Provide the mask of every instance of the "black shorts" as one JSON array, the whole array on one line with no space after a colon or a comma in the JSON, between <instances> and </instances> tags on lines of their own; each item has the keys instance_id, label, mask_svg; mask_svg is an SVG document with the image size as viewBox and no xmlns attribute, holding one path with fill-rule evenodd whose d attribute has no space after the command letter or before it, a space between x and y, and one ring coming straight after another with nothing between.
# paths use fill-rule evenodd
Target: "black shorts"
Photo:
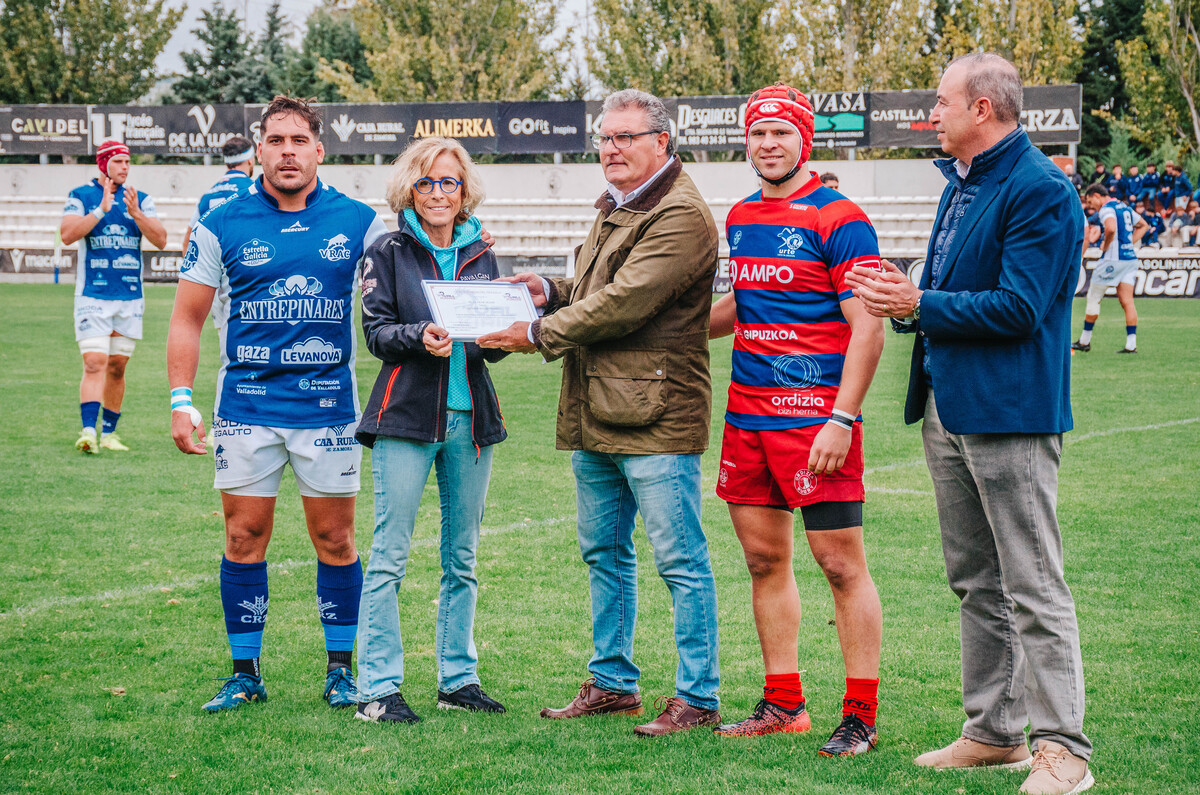
<instances>
[{"instance_id":1,"label":"black shorts","mask_svg":"<svg viewBox=\"0 0 1200 795\"><path fill-rule=\"evenodd\" d=\"M834 530L862 526L862 502L856 501L825 501L801 506L802 517L806 531L813 531Z\"/></svg>"}]
</instances>

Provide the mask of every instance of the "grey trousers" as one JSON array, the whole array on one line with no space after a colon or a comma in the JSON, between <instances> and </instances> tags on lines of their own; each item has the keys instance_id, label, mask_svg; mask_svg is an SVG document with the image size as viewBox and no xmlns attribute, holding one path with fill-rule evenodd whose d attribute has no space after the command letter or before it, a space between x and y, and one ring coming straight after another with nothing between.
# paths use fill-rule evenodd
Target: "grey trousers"
<instances>
[{"instance_id":1,"label":"grey trousers","mask_svg":"<svg viewBox=\"0 0 1200 795\"><path fill-rule=\"evenodd\" d=\"M1031 747L1043 738L1057 742L1079 757L1089 759L1093 747L1083 732L1084 686L1078 628L1073 599L1064 578L1062 543L1055 512L1062 434L951 434L940 423L931 390L921 433L935 492L949 586L960 599L963 704L967 716L962 736L990 745L1009 746L1024 742L1024 726L1029 723Z\"/></svg>"}]
</instances>

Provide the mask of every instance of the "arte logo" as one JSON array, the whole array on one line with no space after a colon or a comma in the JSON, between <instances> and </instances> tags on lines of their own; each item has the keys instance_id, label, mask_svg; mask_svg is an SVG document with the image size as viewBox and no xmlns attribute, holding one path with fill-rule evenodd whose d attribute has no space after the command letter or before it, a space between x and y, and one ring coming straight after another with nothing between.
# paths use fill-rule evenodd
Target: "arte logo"
<instances>
[{"instance_id":1,"label":"arte logo","mask_svg":"<svg viewBox=\"0 0 1200 795\"><path fill-rule=\"evenodd\" d=\"M282 364L330 364L342 362L342 350L323 339L314 336L281 351L280 360Z\"/></svg>"},{"instance_id":2,"label":"arte logo","mask_svg":"<svg viewBox=\"0 0 1200 795\"><path fill-rule=\"evenodd\" d=\"M789 227L780 231L778 235L782 242L778 250L779 256L794 257L797 250L804 245L804 241L801 235L797 232L795 228Z\"/></svg>"},{"instance_id":3,"label":"arte logo","mask_svg":"<svg viewBox=\"0 0 1200 795\"><path fill-rule=\"evenodd\" d=\"M351 256L351 252L346 246L350 239L344 234L339 234L327 240L327 246L320 251L321 256L326 259L333 262L337 262L349 259Z\"/></svg>"},{"instance_id":4,"label":"arte logo","mask_svg":"<svg viewBox=\"0 0 1200 795\"><path fill-rule=\"evenodd\" d=\"M817 488L818 482L818 476L807 469L801 469L796 472L793 481L793 485L795 489L800 495L805 496L809 495Z\"/></svg>"},{"instance_id":5,"label":"arte logo","mask_svg":"<svg viewBox=\"0 0 1200 795\"><path fill-rule=\"evenodd\" d=\"M249 615L242 615L240 618L241 623L245 623L260 624L265 623L269 602L268 597L256 596L253 602L244 600L236 605L250 611Z\"/></svg>"},{"instance_id":6,"label":"arte logo","mask_svg":"<svg viewBox=\"0 0 1200 795\"><path fill-rule=\"evenodd\" d=\"M775 358L772 364L773 377L778 386L793 389L806 389L818 385L821 379L821 368L817 361L811 356L804 354L786 354Z\"/></svg>"},{"instance_id":7,"label":"arte logo","mask_svg":"<svg viewBox=\"0 0 1200 795\"><path fill-rule=\"evenodd\" d=\"M237 257L243 265L252 267L259 266L271 261L277 252L269 242L254 238L239 249Z\"/></svg>"}]
</instances>

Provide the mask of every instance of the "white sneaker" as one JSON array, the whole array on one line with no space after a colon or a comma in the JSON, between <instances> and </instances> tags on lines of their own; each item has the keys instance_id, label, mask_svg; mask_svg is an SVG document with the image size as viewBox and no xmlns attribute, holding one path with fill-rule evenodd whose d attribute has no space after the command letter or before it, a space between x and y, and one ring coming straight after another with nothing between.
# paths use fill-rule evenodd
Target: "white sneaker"
<instances>
[{"instance_id":1,"label":"white sneaker","mask_svg":"<svg viewBox=\"0 0 1200 795\"><path fill-rule=\"evenodd\" d=\"M88 427L83 429L75 444L75 449L83 453L95 455L99 454L100 450L100 444L97 438L96 428Z\"/></svg>"}]
</instances>

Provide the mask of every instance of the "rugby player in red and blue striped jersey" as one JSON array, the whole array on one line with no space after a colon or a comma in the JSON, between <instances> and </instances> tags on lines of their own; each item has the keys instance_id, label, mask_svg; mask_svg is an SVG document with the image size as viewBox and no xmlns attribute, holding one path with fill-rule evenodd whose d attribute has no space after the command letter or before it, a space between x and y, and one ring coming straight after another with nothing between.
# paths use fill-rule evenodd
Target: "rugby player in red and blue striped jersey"
<instances>
[{"instance_id":1,"label":"rugby player in red and blue striped jersey","mask_svg":"<svg viewBox=\"0 0 1200 795\"><path fill-rule=\"evenodd\" d=\"M814 116L806 96L791 87L779 83L752 94L746 109L747 153L763 188L735 206L727 217L732 292L712 306L710 337L734 334L733 364L717 494L726 501L751 574L754 613L765 665L764 696L748 719L717 728L718 735L738 736L807 731L810 727L798 671L799 596L793 572L793 510L801 509L809 548L830 583L847 680L842 722L819 753L835 757L864 753L874 748L882 617L880 602L866 563L862 529L863 456L860 408L882 352L884 333L880 321L868 314L843 281L853 265L880 265L876 233L862 210L805 168L812 146Z\"/></svg>"}]
</instances>

